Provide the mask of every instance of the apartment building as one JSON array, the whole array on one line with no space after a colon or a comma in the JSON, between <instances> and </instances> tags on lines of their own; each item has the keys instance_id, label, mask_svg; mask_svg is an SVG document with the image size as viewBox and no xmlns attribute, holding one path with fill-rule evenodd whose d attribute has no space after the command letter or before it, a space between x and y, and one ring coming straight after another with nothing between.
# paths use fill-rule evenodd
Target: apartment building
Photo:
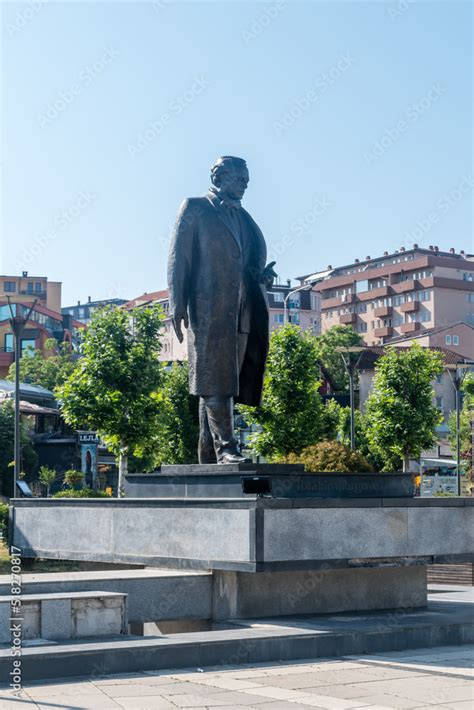
<instances>
[{"instance_id":1,"label":"apartment building","mask_svg":"<svg viewBox=\"0 0 474 710\"><path fill-rule=\"evenodd\" d=\"M21 341L22 354L28 353L30 349L38 349L46 356L52 354L46 347L46 341L54 337L59 342L68 341L73 347L76 341L78 330L82 325L69 316L63 316L61 312L61 283L50 281L45 277L30 276L25 270L21 276L0 275L0 379L6 377L10 366L14 361L14 336L10 326L11 311L7 301L9 296L12 306L13 314L26 316L32 304L36 302L25 327Z\"/></svg>"},{"instance_id":2,"label":"apartment building","mask_svg":"<svg viewBox=\"0 0 474 710\"><path fill-rule=\"evenodd\" d=\"M334 325L349 325L362 335L368 345L384 344L393 340L425 333L435 328L461 322L474 325L474 256L451 249L447 252L442 252L435 246L420 248L415 243L412 249L401 248L393 253L384 252L383 256L372 259L369 255L362 261L357 259L351 264L335 268L329 266L325 271L300 277L301 283L314 283L314 291L321 295L321 328L323 333Z\"/></svg>"},{"instance_id":3,"label":"apartment building","mask_svg":"<svg viewBox=\"0 0 474 710\"><path fill-rule=\"evenodd\" d=\"M302 329L310 329L317 334L320 332L321 323L319 306L320 300L320 294L307 289L294 293L295 287L288 282L284 284L276 284L267 292L270 312L269 325L270 331L280 327L285 323L285 299L288 295L286 303L286 314L289 322L300 325ZM145 293L124 304L123 307L129 310L155 303L159 303L163 309L165 317L160 359L164 361L181 361L187 359L187 331L183 330L184 336L183 342L179 343L174 331L169 314L169 298L167 289L149 293Z\"/></svg>"},{"instance_id":4,"label":"apartment building","mask_svg":"<svg viewBox=\"0 0 474 710\"><path fill-rule=\"evenodd\" d=\"M93 316L94 312L107 306L120 306L128 302L127 299L115 298L92 301L89 295L87 302L81 304L81 301L77 301L77 304L72 306L63 307L61 311L63 315L70 315L73 319L86 325L88 324Z\"/></svg>"}]
</instances>

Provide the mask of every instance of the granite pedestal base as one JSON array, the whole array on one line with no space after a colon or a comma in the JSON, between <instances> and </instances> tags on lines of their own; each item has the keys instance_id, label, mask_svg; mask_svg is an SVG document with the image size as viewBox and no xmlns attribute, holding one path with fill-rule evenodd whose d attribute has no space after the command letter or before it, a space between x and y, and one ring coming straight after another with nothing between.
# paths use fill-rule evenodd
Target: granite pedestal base
<instances>
[{"instance_id":1,"label":"granite pedestal base","mask_svg":"<svg viewBox=\"0 0 474 710\"><path fill-rule=\"evenodd\" d=\"M212 619L217 620L341 612L398 609L410 610L425 607L427 602L426 566L409 566L349 569L328 569L286 572L263 572L259 574L239 572L215 571L213 577Z\"/></svg>"}]
</instances>

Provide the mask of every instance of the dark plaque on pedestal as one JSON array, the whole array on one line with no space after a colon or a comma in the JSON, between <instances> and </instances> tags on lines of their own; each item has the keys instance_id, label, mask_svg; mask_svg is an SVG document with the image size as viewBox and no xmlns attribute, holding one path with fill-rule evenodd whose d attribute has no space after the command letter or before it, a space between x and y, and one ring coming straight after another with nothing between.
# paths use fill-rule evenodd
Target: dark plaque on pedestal
<instances>
[{"instance_id":1,"label":"dark plaque on pedestal","mask_svg":"<svg viewBox=\"0 0 474 710\"><path fill-rule=\"evenodd\" d=\"M127 498L245 498L260 496L283 499L320 498L351 498L414 497L414 487L412 475L400 473L307 473L301 464L259 464L245 462L232 464L222 464L164 465L159 472L147 474L130 474L126 477L125 492Z\"/></svg>"}]
</instances>

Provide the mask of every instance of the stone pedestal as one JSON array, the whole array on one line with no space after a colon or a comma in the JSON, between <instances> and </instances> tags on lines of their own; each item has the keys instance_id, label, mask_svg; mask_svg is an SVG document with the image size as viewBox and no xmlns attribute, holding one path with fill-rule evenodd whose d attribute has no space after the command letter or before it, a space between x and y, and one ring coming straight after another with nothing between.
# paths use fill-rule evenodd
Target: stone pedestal
<instances>
[{"instance_id":1,"label":"stone pedestal","mask_svg":"<svg viewBox=\"0 0 474 710\"><path fill-rule=\"evenodd\" d=\"M382 497L414 497L413 475L404 473L362 473L358 474L338 473L306 473L302 464L269 464L239 463L241 464L181 465L164 465L159 472L148 474L128 474L125 478L125 494L127 498L248 498L260 496L278 499L338 498L346 499Z\"/></svg>"},{"instance_id":2,"label":"stone pedestal","mask_svg":"<svg viewBox=\"0 0 474 710\"><path fill-rule=\"evenodd\" d=\"M427 601L426 566L419 566L346 569L329 569L283 572L263 572L258 574L239 572L215 571L213 577L212 619L216 620L329 613L337 612L400 609L406 611L426 607Z\"/></svg>"}]
</instances>

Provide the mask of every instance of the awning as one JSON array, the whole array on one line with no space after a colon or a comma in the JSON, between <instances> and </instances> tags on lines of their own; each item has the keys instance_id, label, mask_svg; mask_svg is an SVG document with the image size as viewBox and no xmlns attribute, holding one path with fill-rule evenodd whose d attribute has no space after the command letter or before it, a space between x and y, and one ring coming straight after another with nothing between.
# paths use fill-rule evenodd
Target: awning
<instances>
[{"instance_id":1,"label":"awning","mask_svg":"<svg viewBox=\"0 0 474 710\"><path fill-rule=\"evenodd\" d=\"M420 461L422 463L429 463L443 465L451 465L455 467L457 466L457 462L452 459L430 458L421 458Z\"/></svg>"}]
</instances>

